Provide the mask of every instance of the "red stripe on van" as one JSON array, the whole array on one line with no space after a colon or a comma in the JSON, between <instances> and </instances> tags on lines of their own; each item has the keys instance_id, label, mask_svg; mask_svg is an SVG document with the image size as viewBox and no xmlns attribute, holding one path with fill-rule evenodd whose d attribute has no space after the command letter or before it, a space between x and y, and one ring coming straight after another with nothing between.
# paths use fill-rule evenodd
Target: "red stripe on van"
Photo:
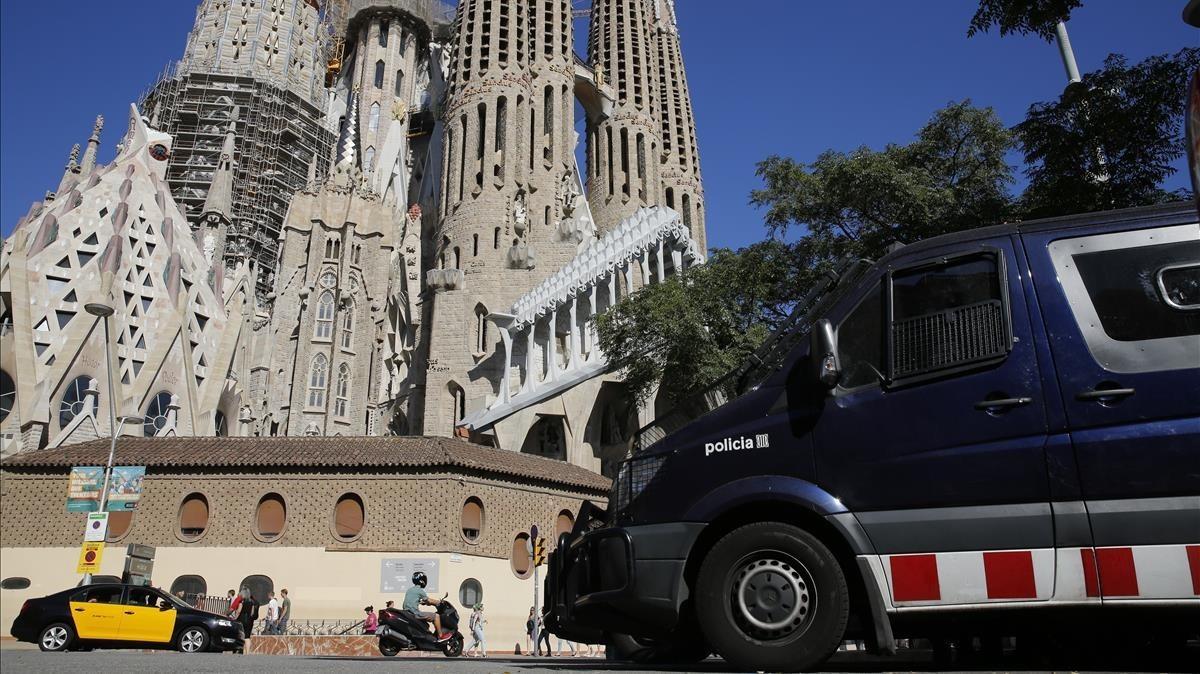
<instances>
[{"instance_id":1,"label":"red stripe on van","mask_svg":"<svg viewBox=\"0 0 1200 674\"><path fill-rule=\"evenodd\" d=\"M1099 586L1095 555L1094 550L1089 547L1080 549L1086 595L1088 597L1099 597L1100 593Z\"/></svg>"},{"instance_id":2,"label":"red stripe on van","mask_svg":"<svg viewBox=\"0 0 1200 674\"><path fill-rule=\"evenodd\" d=\"M1100 580L1100 588L1104 597L1131 596L1139 596L1139 590L1132 548L1126 547L1117 548L1096 548L1096 554Z\"/></svg>"},{"instance_id":3,"label":"red stripe on van","mask_svg":"<svg viewBox=\"0 0 1200 674\"><path fill-rule=\"evenodd\" d=\"M936 556L935 554L921 554L919 555L893 556L889 558L893 585L893 599L898 602L911 601L939 601L941 597Z\"/></svg>"},{"instance_id":4,"label":"red stripe on van","mask_svg":"<svg viewBox=\"0 0 1200 674\"><path fill-rule=\"evenodd\" d=\"M1031 551L1006 551L1002 552L983 552L983 559L988 599L1035 599L1037 595Z\"/></svg>"},{"instance_id":5,"label":"red stripe on van","mask_svg":"<svg viewBox=\"0 0 1200 674\"><path fill-rule=\"evenodd\" d=\"M1186 551L1192 584L1193 594L1200 595L1200 545L1191 545L1186 547Z\"/></svg>"}]
</instances>

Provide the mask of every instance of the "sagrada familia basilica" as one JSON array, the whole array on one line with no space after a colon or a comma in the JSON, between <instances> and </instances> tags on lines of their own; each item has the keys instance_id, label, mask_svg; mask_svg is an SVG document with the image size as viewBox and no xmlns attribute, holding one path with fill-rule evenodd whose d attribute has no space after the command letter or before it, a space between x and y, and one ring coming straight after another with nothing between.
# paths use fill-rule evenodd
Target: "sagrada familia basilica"
<instances>
[{"instance_id":1,"label":"sagrada familia basilica","mask_svg":"<svg viewBox=\"0 0 1200 674\"><path fill-rule=\"evenodd\" d=\"M21 219L0 250L0 448L5 455L106 437L124 414L143 418L120 432L148 436L442 435L555 458L606 473L628 450L631 433L654 412L634 405L598 347L593 318L646 284L653 284L705 259L705 217L696 135L672 0L594 0L583 10L568 0L462 0L452 9L434 0L202 0L183 54L129 111L128 127L111 164L98 162L105 122L99 118L84 148L75 147L60 183ZM575 18L588 18L586 60L575 52Z\"/></svg>"}]
</instances>

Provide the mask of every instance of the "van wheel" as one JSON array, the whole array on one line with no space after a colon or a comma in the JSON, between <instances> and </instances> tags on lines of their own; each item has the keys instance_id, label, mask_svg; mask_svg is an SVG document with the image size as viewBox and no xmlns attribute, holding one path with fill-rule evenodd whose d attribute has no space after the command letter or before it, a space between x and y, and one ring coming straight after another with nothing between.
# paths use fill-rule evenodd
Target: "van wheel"
<instances>
[{"instance_id":1,"label":"van wheel","mask_svg":"<svg viewBox=\"0 0 1200 674\"><path fill-rule=\"evenodd\" d=\"M843 640L849 613L848 587L842 569L832 553L817 538L800 528L780 523L765 522L746 525L727 534L708 552L698 576L697 615L709 645L732 665L745 670L798 671L815 667L827 659Z\"/></svg>"},{"instance_id":2,"label":"van wheel","mask_svg":"<svg viewBox=\"0 0 1200 674\"><path fill-rule=\"evenodd\" d=\"M625 634L614 633L609 635L609 640L607 646L618 660L629 661L641 664L693 664L705 659L711 651L701 634L690 634L686 637L681 637L662 639L648 639L638 638Z\"/></svg>"},{"instance_id":3,"label":"van wheel","mask_svg":"<svg viewBox=\"0 0 1200 674\"><path fill-rule=\"evenodd\" d=\"M55 652L60 652L68 650L74 642L75 638L74 630L68 625L64 623L54 623L45 627L39 635L38 642L39 647L42 651Z\"/></svg>"}]
</instances>

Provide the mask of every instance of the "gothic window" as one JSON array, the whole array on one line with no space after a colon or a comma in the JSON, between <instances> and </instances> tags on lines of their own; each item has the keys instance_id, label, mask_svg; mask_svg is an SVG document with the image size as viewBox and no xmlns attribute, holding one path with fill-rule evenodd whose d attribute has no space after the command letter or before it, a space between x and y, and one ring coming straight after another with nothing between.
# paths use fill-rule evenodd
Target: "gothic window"
<instances>
[{"instance_id":1,"label":"gothic window","mask_svg":"<svg viewBox=\"0 0 1200 674\"><path fill-rule=\"evenodd\" d=\"M385 65L383 60L378 60L375 65L374 78L374 87L377 89L382 89L383 87Z\"/></svg>"},{"instance_id":2,"label":"gothic window","mask_svg":"<svg viewBox=\"0 0 1200 674\"><path fill-rule=\"evenodd\" d=\"M214 435L218 437L223 437L228 436L228 428L226 415L222 411L218 410L215 412L214 427Z\"/></svg>"},{"instance_id":3,"label":"gothic window","mask_svg":"<svg viewBox=\"0 0 1200 674\"><path fill-rule=\"evenodd\" d=\"M363 158L363 170L368 172L374 170L375 149L372 145L365 150Z\"/></svg>"},{"instance_id":4,"label":"gothic window","mask_svg":"<svg viewBox=\"0 0 1200 674\"><path fill-rule=\"evenodd\" d=\"M370 132L377 132L379 127L380 115L380 104L376 102L370 106L368 128Z\"/></svg>"},{"instance_id":5,"label":"gothic window","mask_svg":"<svg viewBox=\"0 0 1200 674\"><path fill-rule=\"evenodd\" d=\"M456 246L453 249L453 255L454 269L461 269L461 253L460 248Z\"/></svg>"},{"instance_id":6,"label":"gothic window","mask_svg":"<svg viewBox=\"0 0 1200 674\"><path fill-rule=\"evenodd\" d=\"M338 376L336 386L335 416L342 417L346 417L348 410L348 402L350 386L350 366L346 363L342 363L339 367Z\"/></svg>"},{"instance_id":7,"label":"gothic window","mask_svg":"<svg viewBox=\"0 0 1200 674\"><path fill-rule=\"evenodd\" d=\"M546 86L543 93L543 101L544 105L543 116L543 131L545 143L543 147L543 159L548 162L553 160L554 150L554 142L553 138L554 130L554 90L552 86Z\"/></svg>"},{"instance_id":8,"label":"gothic window","mask_svg":"<svg viewBox=\"0 0 1200 674\"><path fill-rule=\"evenodd\" d=\"M387 47L388 45L389 21L382 21L380 25L378 43L380 47Z\"/></svg>"},{"instance_id":9,"label":"gothic window","mask_svg":"<svg viewBox=\"0 0 1200 674\"><path fill-rule=\"evenodd\" d=\"M341 345L343 349L351 349L353 342L353 335L355 316L354 305L352 303L344 309L343 324L341 334Z\"/></svg>"},{"instance_id":10,"label":"gothic window","mask_svg":"<svg viewBox=\"0 0 1200 674\"><path fill-rule=\"evenodd\" d=\"M476 159L478 163L478 168L475 175L476 186L481 188L483 184L483 170L486 151L487 108L486 104L480 103L478 106L478 133L476 147Z\"/></svg>"},{"instance_id":11,"label":"gothic window","mask_svg":"<svg viewBox=\"0 0 1200 674\"><path fill-rule=\"evenodd\" d=\"M168 420L168 413L173 397L172 393L164 390L157 393L151 400L145 411L143 425L143 435L147 437L155 436L166 427Z\"/></svg>"},{"instance_id":12,"label":"gothic window","mask_svg":"<svg viewBox=\"0 0 1200 674\"><path fill-rule=\"evenodd\" d=\"M478 256L479 252L479 236L477 232L471 236L473 236L473 256Z\"/></svg>"},{"instance_id":13,"label":"gothic window","mask_svg":"<svg viewBox=\"0 0 1200 674\"><path fill-rule=\"evenodd\" d=\"M506 97L500 96L497 102L494 141L495 156L499 159L495 164L493 168L493 175L503 180L504 179L505 151L505 138L507 131L507 101Z\"/></svg>"},{"instance_id":14,"label":"gothic window","mask_svg":"<svg viewBox=\"0 0 1200 674\"><path fill-rule=\"evenodd\" d=\"M500 245L501 228L497 226L494 230L494 242L493 240L494 249L499 249Z\"/></svg>"},{"instance_id":15,"label":"gothic window","mask_svg":"<svg viewBox=\"0 0 1200 674\"><path fill-rule=\"evenodd\" d=\"M314 338L327 340L331 338L335 307L334 297L331 292L327 291L322 293L318 301L314 334Z\"/></svg>"},{"instance_id":16,"label":"gothic window","mask_svg":"<svg viewBox=\"0 0 1200 674\"><path fill-rule=\"evenodd\" d=\"M644 200L648 200L647 188L645 138L643 134L639 133L636 137L636 153L637 168L640 186L639 189L639 197Z\"/></svg>"},{"instance_id":17,"label":"gothic window","mask_svg":"<svg viewBox=\"0 0 1200 674\"><path fill-rule=\"evenodd\" d=\"M404 74L403 70L396 70L395 80L394 97L404 99Z\"/></svg>"},{"instance_id":18,"label":"gothic window","mask_svg":"<svg viewBox=\"0 0 1200 674\"><path fill-rule=\"evenodd\" d=\"M487 316L489 312L484 305L478 304L475 309L475 324L474 328L475 346L475 354L483 354L487 353L489 342Z\"/></svg>"},{"instance_id":19,"label":"gothic window","mask_svg":"<svg viewBox=\"0 0 1200 674\"><path fill-rule=\"evenodd\" d=\"M628 129L623 128L620 132L620 159L623 182L622 188L624 196L628 197L630 194L630 175L629 146Z\"/></svg>"},{"instance_id":20,"label":"gothic window","mask_svg":"<svg viewBox=\"0 0 1200 674\"><path fill-rule=\"evenodd\" d=\"M313 358L310 370L307 406L321 408L325 407L325 399L327 383L328 362L325 355L319 353Z\"/></svg>"},{"instance_id":21,"label":"gothic window","mask_svg":"<svg viewBox=\"0 0 1200 674\"><path fill-rule=\"evenodd\" d=\"M452 434L457 423L466 416L466 408L465 393L462 388L454 382L449 382L448 387L451 399L451 416L452 424L450 429Z\"/></svg>"},{"instance_id":22,"label":"gothic window","mask_svg":"<svg viewBox=\"0 0 1200 674\"><path fill-rule=\"evenodd\" d=\"M692 219L690 195L684 193L681 198L682 214L683 225L690 231L692 226Z\"/></svg>"},{"instance_id":23,"label":"gothic window","mask_svg":"<svg viewBox=\"0 0 1200 674\"><path fill-rule=\"evenodd\" d=\"M91 378L87 376L78 376L67 387L60 402L59 409L59 419L60 427L64 428L77 416L84 412L87 397L86 393L90 387ZM98 407L98 395L92 398L92 415L96 414Z\"/></svg>"},{"instance_id":24,"label":"gothic window","mask_svg":"<svg viewBox=\"0 0 1200 674\"><path fill-rule=\"evenodd\" d=\"M327 271L320 277L320 284L322 288L331 289L336 285L336 275L331 271Z\"/></svg>"}]
</instances>

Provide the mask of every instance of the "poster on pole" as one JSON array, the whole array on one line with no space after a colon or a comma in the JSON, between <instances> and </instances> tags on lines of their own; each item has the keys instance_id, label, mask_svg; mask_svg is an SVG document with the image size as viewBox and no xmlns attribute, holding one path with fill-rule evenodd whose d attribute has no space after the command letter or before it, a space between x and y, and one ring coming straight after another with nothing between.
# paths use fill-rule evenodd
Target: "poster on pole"
<instances>
[{"instance_id":1,"label":"poster on pole","mask_svg":"<svg viewBox=\"0 0 1200 674\"><path fill-rule=\"evenodd\" d=\"M104 475L104 468L97 466L76 466L71 469L68 487L67 512L93 512L99 509L100 494L103 487Z\"/></svg>"},{"instance_id":2,"label":"poster on pole","mask_svg":"<svg viewBox=\"0 0 1200 674\"><path fill-rule=\"evenodd\" d=\"M145 466L114 466L110 479L106 511L113 512L130 511L135 510L140 499L145 471Z\"/></svg>"},{"instance_id":3,"label":"poster on pole","mask_svg":"<svg viewBox=\"0 0 1200 674\"><path fill-rule=\"evenodd\" d=\"M93 512L88 514L84 540L87 542L101 542L105 541L107 532L108 516L108 512Z\"/></svg>"}]
</instances>

